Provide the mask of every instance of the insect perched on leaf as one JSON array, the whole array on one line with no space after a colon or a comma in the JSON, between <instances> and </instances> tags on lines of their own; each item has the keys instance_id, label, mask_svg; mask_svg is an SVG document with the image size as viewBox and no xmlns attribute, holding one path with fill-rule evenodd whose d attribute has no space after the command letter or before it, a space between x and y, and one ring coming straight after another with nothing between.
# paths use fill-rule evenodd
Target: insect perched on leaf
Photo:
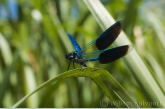
<instances>
[{"instance_id":1,"label":"insect perched on leaf","mask_svg":"<svg viewBox=\"0 0 165 109\"><path fill-rule=\"evenodd\" d=\"M113 48L108 48L115 40L117 38L121 31L121 21L119 21L117 22L111 26L99 36L95 39L93 40L84 47L83 46L82 50L74 38L69 34L68 35L74 47L75 51L70 53L66 54L66 58L70 60L70 62L68 68L69 69L71 61L72 63L73 61L73 67L75 62L81 65L82 66L87 67L86 63L90 61L99 61L99 63L104 64L106 64L114 61L122 57L128 53L132 50L132 46L130 45L126 45L120 46ZM95 50L91 49L94 51L90 51L90 48L94 48Z\"/></svg>"}]
</instances>

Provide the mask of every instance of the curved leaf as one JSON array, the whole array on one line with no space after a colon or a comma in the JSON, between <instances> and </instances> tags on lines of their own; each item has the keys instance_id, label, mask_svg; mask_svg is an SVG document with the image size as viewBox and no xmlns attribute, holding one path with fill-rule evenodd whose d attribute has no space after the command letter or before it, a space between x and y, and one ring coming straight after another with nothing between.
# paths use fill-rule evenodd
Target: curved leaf
<instances>
[{"instance_id":1,"label":"curved leaf","mask_svg":"<svg viewBox=\"0 0 165 109\"><path fill-rule=\"evenodd\" d=\"M139 84L139 85L145 94L145 95L149 95L145 97L147 97L154 102L158 102L161 104L156 106L159 107L165 107L165 98L164 94L157 83L154 79L154 78L150 71L145 64L135 49L133 49L128 55L123 58L125 63L130 70L136 80ZM84 1L88 7L92 14L95 18L96 20L102 28L103 29L105 30L107 28L111 25L115 23L115 21L114 19L105 8L101 3L99 0L84 0ZM124 32L121 32L121 33L116 40L114 44L119 45L131 44L131 43Z\"/></svg>"},{"instance_id":2,"label":"curved leaf","mask_svg":"<svg viewBox=\"0 0 165 109\"><path fill-rule=\"evenodd\" d=\"M96 84L96 85L100 87L100 88L108 97L117 107L122 107L123 105L121 106L121 102L123 102L124 105L128 107L139 107L136 103L121 86L110 74L108 71L102 69L94 68L84 68L80 69L76 69L68 71L59 75L58 76L51 79L41 85L35 90L32 92L28 94L14 105L13 104L13 108L18 106L19 105L23 102L33 94L43 88L58 80L65 79L63 78L78 77L88 77L92 79Z\"/></svg>"}]
</instances>

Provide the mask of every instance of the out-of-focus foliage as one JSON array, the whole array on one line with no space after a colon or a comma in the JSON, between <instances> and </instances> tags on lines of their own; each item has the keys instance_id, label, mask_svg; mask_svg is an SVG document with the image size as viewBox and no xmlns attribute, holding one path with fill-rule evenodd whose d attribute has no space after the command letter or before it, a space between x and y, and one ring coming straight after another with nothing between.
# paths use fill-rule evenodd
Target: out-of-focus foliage
<instances>
[{"instance_id":1,"label":"out-of-focus foliage","mask_svg":"<svg viewBox=\"0 0 165 109\"><path fill-rule=\"evenodd\" d=\"M38 86L48 80L67 70L69 61L65 59L65 54L74 50L68 38L67 33L72 34L81 47L82 47L103 32L95 20L82 0L1 0L0 3L0 107L10 107L26 95L34 90ZM164 85L165 81L165 60L164 56L165 46L164 42L165 40L165 18L164 20L165 12L165 1L161 0L154 1L146 0L137 1L131 0L101 0L106 8L116 20L123 20L125 23L124 29L141 57L148 68L151 72L163 93L165 93L165 89ZM33 95L25 102L20 105L20 107L102 107L101 103L106 97L94 83L89 79L81 77L76 78L70 78L59 81L39 91ZM141 107L158 107L159 103L155 103L149 99L148 95L138 86L140 86L126 66L121 59L106 65L98 64L94 66L100 67L109 71L129 94L134 100L138 102ZM110 102L107 107L114 107ZM79 68L79 65L75 66ZM71 65L70 69L72 69Z\"/></svg>"}]
</instances>

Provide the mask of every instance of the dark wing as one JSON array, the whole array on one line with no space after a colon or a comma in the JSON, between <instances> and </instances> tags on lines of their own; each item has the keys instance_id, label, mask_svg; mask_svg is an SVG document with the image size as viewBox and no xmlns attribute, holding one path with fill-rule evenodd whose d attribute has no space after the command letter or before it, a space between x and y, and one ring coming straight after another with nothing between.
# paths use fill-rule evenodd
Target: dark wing
<instances>
[{"instance_id":1,"label":"dark wing","mask_svg":"<svg viewBox=\"0 0 165 109\"><path fill-rule=\"evenodd\" d=\"M103 50L110 46L115 40L119 34L121 30L121 25L122 25L121 21L119 21L117 22L111 26L98 37L93 40L84 47L82 49L82 53L84 53L84 55L87 53L94 51L101 50Z\"/></svg>"},{"instance_id":2,"label":"dark wing","mask_svg":"<svg viewBox=\"0 0 165 109\"><path fill-rule=\"evenodd\" d=\"M100 53L99 58L98 59L101 64L104 64L112 62L124 56L131 51L133 47L130 45L123 45L125 46L121 46L106 50L104 52Z\"/></svg>"},{"instance_id":3,"label":"dark wing","mask_svg":"<svg viewBox=\"0 0 165 109\"><path fill-rule=\"evenodd\" d=\"M109 63L114 61L124 56L130 52L133 48L132 45L124 45L122 46L121 46L109 49L94 51L95 52L90 52L85 55L83 55L85 61L95 61L99 60L100 63L103 64Z\"/></svg>"},{"instance_id":4,"label":"dark wing","mask_svg":"<svg viewBox=\"0 0 165 109\"><path fill-rule=\"evenodd\" d=\"M110 46L115 40L120 33L121 31L121 22L119 21L117 22L110 27L97 38L96 42L96 46L99 50L103 50Z\"/></svg>"}]
</instances>

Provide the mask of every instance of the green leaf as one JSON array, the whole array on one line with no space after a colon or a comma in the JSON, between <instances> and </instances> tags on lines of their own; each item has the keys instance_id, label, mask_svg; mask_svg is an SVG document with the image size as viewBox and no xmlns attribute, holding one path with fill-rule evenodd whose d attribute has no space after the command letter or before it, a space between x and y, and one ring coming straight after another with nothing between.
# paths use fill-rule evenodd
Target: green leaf
<instances>
[{"instance_id":1,"label":"green leaf","mask_svg":"<svg viewBox=\"0 0 165 109\"><path fill-rule=\"evenodd\" d=\"M124 107L121 104L122 101L124 105L128 107L139 107L136 103L121 86L110 74L110 73L105 70L96 68L79 68L81 69L76 69L68 71L59 75L58 76L51 79L41 85L35 90L27 95L19 101L14 105L13 104L13 108L18 106L19 105L23 102L33 94L43 88L49 85L54 82L65 78L76 77L88 77L92 79L96 84L107 96L111 101L112 102L118 107Z\"/></svg>"},{"instance_id":2,"label":"green leaf","mask_svg":"<svg viewBox=\"0 0 165 109\"><path fill-rule=\"evenodd\" d=\"M145 94L148 100L155 102L159 102L160 105L156 106L159 107L165 107L165 97L163 92L157 83L154 79L154 78L150 71L145 64L135 49L133 49L128 55L123 58L125 63L130 70L132 74L136 80L139 84L140 87ZM103 30L107 29L110 25L114 24L115 22L114 18L113 18L101 3L99 0L95 0L93 3L93 0L84 0L85 3L88 7L94 17L99 24L102 28ZM116 45L120 45L131 44L131 43L124 32L121 32L117 39L116 40L114 44Z\"/></svg>"}]
</instances>

